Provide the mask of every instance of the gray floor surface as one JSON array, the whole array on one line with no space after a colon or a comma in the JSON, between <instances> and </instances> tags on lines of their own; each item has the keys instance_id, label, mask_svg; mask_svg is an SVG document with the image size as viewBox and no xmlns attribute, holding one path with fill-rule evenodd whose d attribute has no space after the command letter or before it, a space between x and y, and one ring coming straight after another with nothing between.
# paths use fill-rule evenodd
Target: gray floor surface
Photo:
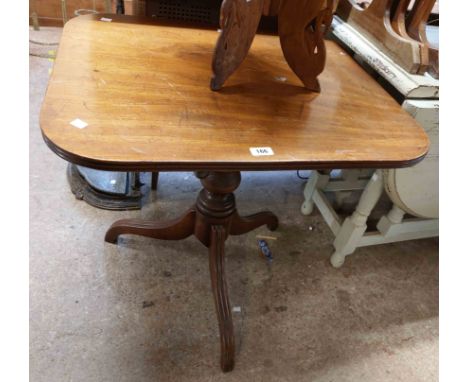
<instances>
[{"instance_id":1,"label":"gray floor surface","mask_svg":"<svg viewBox=\"0 0 468 382\"><path fill-rule=\"evenodd\" d=\"M280 216L280 228L273 235L263 228L243 236L229 238L227 244L227 269L231 303L242 311L234 313L237 353L235 370L228 374L220 373L218 331L210 285L206 249L193 238L178 242L166 242L131 236L123 237L117 247L103 242L106 229L115 220L126 217L138 217L164 219L176 216L193 203L200 182L190 173L161 173L158 193L148 194L142 211L114 212L93 208L71 194L65 175L66 163L47 148L42 139L39 127L39 113L53 61L30 55L30 373L32 382L84 381L88 382L203 381L338 381L438 381L438 239L405 242L358 249L339 270L329 265L333 235L317 211L307 218L300 214L304 182L293 172L243 174L243 182L236 194L240 213L249 213L268 208ZM274 236L269 242L274 258L271 266L260 257L256 237L259 233ZM33 41L59 42L61 28L43 28L40 32L30 31ZM47 54L58 47L30 44L30 53Z\"/></svg>"}]
</instances>

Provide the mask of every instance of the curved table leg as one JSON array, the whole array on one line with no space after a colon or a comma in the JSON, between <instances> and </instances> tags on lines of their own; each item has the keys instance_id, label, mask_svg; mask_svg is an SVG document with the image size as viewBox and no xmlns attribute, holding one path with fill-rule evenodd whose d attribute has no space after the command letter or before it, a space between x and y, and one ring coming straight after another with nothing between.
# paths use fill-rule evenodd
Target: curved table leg
<instances>
[{"instance_id":1,"label":"curved table leg","mask_svg":"<svg viewBox=\"0 0 468 382\"><path fill-rule=\"evenodd\" d=\"M266 225L272 231L276 230L278 226L278 218L272 212L266 211L268 212L262 212L248 216L244 217L239 216L237 212L234 213L231 221L231 225L229 234L234 235L241 235L251 231L261 226Z\"/></svg>"},{"instance_id":2,"label":"curved table leg","mask_svg":"<svg viewBox=\"0 0 468 382\"><path fill-rule=\"evenodd\" d=\"M209 250L210 254L209 258L211 281L216 308L220 334L221 348L221 367L224 373L233 370L234 364L235 349L234 334L231 311L227 289L224 266L224 243L227 236L225 228L221 225L215 225L211 227L210 244Z\"/></svg>"},{"instance_id":3,"label":"curved table leg","mask_svg":"<svg viewBox=\"0 0 468 382\"><path fill-rule=\"evenodd\" d=\"M166 240L178 240L186 238L193 234L194 230L196 213L194 207L186 212L182 217L163 223L139 219L125 219L117 221L108 229L105 237L105 241L111 243L116 243L119 235L126 234L131 234Z\"/></svg>"},{"instance_id":4,"label":"curved table leg","mask_svg":"<svg viewBox=\"0 0 468 382\"><path fill-rule=\"evenodd\" d=\"M230 371L234 368L235 350L234 334L231 310L228 297L224 266L225 242L229 234L239 235L250 231L265 224L273 231L278 225L278 218L270 212L264 212L246 217L241 217L237 214L234 192L240 184L241 176L239 171L231 172L198 172L197 176L201 181L203 188L199 195L195 206L190 209L181 218L165 223L135 219L126 219L115 222L108 230L105 238L106 242L115 243L120 234L132 234L167 240L179 240L194 234L202 244L209 248L209 262L212 287L219 326L221 346L221 367L224 372Z\"/></svg>"}]
</instances>

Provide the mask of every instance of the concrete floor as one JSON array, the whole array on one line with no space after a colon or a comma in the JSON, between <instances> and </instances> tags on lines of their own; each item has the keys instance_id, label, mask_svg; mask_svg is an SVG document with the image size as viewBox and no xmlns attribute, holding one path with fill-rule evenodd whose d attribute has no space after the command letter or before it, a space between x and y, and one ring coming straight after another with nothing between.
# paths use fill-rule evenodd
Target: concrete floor
<instances>
[{"instance_id":1,"label":"concrete floor","mask_svg":"<svg viewBox=\"0 0 468 382\"><path fill-rule=\"evenodd\" d=\"M300 214L304 182L293 172L243 174L243 182L237 194L240 212L248 213L268 208L280 216L280 228L269 243L275 259L271 266L257 254L256 234L271 234L263 228L244 236L230 238L227 243L228 281L232 306L241 307L241 313L234 313L237 348L236 369L230 374L220 373L218 331L210 285L206 250L193 238L178 242L165 242L126 235L117 246L103 243L104 232L112 222L123 217L166 218L176 216L192 203L199 188L199 181L191 173L161 173L158 193L149 196L142 211L114 212L99 210L75 199L69 190L65 174L66 163L50 151L42 140L38 123L39 110L53 63L46 58L30 57L30 375L33 382L84 381L88 382L203 381L438 381L438 241L434 239L414 241L358 249L340 270L329 266L332 235L318 212L306 218ZM29 35L35 40L46 42L59 41L61 29L46 28ZM57 47L29 44L31 53L45 53Z\"/></svg>"}]
</instances>

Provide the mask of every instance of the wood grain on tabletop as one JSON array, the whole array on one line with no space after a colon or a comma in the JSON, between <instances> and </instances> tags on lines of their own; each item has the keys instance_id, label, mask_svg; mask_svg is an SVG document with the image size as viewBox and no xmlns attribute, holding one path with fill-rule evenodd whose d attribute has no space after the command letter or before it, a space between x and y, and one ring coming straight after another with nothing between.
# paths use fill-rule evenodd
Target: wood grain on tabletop
<instances>
[{"instance_id":1,"label":"wood grain on tabletop","mask_svg":"<svg viewBox=\"0 0 468 382\"><path fill-rule=\"evenodd\" d=\"M69 161L95 168L121 170L247 170L361 167L398 167L413 164L425 155L429 142L422 128L356 63L333 42L327 42L328 56L326 68L320 77L322 94L307 91L285 62L277 36L257 35L248 57L219 93L210 90L211 62L213 50L218 34L214 31L153 25L150 20L126 16L107 15L113 22L98 21L101 16L88 15L75 18L66 24L42 108L40 122L44 138L53 151ZM271 147L275 155L257 157L251 156L250 147ZM89 123L85 129L71 127L70 122L77 118Z\"/></svg>"}]
</instances>

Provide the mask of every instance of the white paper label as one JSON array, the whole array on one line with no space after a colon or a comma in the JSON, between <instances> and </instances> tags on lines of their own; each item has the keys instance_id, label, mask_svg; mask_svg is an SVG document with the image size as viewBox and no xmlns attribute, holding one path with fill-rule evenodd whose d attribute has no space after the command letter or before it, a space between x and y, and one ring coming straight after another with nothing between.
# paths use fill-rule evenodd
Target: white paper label
<instances>
[{"instance_id":1,"label":"white paper label","mask_svg":"<svg viewBox=\"0 0 468 382\"><path fill-rule=\"evenodd\" d=\"M107 22L111 22L112 20L113 19L103 17L99 20L102 21Z\"/></svg>"},{"instance_id":2,"label":"white paper label","mask_svg":"<svg viewBox=\"0 0 468 382\"><path fill-rule=\"evenodd\" d=\"M274 155L272 148L268 147L254 147L250 148L250 151L253 156L270 156Z\"/></svg>"},{"instance_id":3,"label":"white paper label","mask_svg":"<svg viewBox=\"0 0 468 382\"><path fill-rule=\"evenodd\" d=\"M287 81L287 77L282 76L279 76L275 77L275 80L281 82L285 82Z\"/></svg>"},{"instance_id":4,"label":"white paper label","mask_svg":"<svg viewBox=\"0 0 468 382\"><path fill-rule=\"evenodd\" d=\"M88 126L88 123L85 122L80 119L76 119L72 121L71 120L70 124L75 127L81 129L82 129Z\"/></svg>"}]
</instances>

